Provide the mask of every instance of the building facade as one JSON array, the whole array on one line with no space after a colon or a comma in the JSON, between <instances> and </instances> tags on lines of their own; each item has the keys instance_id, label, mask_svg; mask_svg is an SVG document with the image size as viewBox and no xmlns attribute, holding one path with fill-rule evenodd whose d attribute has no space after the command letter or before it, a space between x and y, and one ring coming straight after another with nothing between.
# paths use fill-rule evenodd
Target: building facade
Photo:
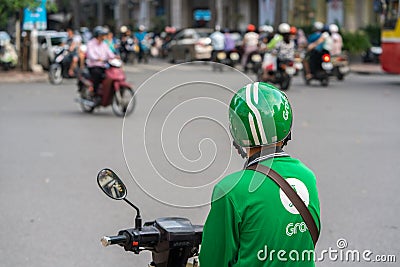
<instances>
[{"instance_id":1,"label":"building facade","mask_svg":"<svg viewBox=\"0 0 400 267\"><path fill-rule=\"evenodd\" d=\"M238 30L244 30L249 23L257 25L269 24L276 26L283 21L294 25L301 26L311 25L316 20L326 23L336 23L347 30L351 31L367 25L378 23L379 14L375 13L373 8L375 0L73 0L69 1L61 0L55 0L61 12L70 16L63 16L71 19L69 23L76 28L83 26L91 27L105 24L115 29L127 24L133 28L142 25L151 28L161 29L165 26L172 26L178 29L188 27L214 27L218 24L222 28L228 28Z\"/></svg>"}]
</instances>

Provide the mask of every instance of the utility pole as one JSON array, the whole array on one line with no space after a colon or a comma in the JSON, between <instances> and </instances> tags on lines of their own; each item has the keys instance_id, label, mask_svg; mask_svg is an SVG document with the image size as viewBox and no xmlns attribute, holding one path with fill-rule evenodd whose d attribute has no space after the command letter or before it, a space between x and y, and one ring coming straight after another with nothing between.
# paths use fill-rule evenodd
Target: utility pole
<instances>
[{"instance_id":1,"label":"utility pole","mask_svg":"<svg viewBox=\"0 0 400 267\"><path fill-rule=\"evenodd\" d=\"M81 12L80 5L80 0L74 0L72 1L73 17L73 27L75 30L79 29L80 25L80 10Z\"/></svg>"},{"instance_id":2,"label":"utility pole","mask_svg":"<svg viewBox=\"0 0 400 267\"><path fill-rule=\"evenodd\" d=\"M18 56L18 68L22 69L22 58L21 39L21 30L22 14L23 10L21 9L17 12L16 17L17 17L16 22L15 28L16 32L16 48Z\"/></svg>"},{"instance_id":3,"label":"utility pole","mask_svg":"<svg viewBox=\"0 0 400 267\"><path fill-rule=\"evenodd\" d=\"M282 3L277 1L276 0L275 7L275 13L274 28L277 29L279 24L282 22Z\"/></svg>"},{"instance_id":4,"label":"utility pole","mask_svg":"<svg viewBox=\"0 0 400 267\"><path fill-rule=\"evenodd\" d=\"M104 25L104 0L98 0L97 3L98 22L98 25Z\"/></svg>"}]
</instances>

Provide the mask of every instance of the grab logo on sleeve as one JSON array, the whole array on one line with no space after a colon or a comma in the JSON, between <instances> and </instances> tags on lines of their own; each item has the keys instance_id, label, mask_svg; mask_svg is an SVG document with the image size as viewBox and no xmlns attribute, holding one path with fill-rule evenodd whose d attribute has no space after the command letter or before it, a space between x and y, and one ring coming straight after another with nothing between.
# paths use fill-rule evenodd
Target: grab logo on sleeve
<instances>
[{"instance_id":1,"label":"grab logo on sleeve","mask_svg":"<svg viewBox=\"0 0 400 267\"><path fill-rule=\"evenodd\" d=\"M304 183L298 179L294 178L289 178L285 180L291 185L294 190L298 194L305 204L307 207L309 204L309 193ZM284 192L280 188L280 198L282 203L286 210L293 214L299 214L299 213L292 202L289 199Z\"/></svg>"}]
</instances>

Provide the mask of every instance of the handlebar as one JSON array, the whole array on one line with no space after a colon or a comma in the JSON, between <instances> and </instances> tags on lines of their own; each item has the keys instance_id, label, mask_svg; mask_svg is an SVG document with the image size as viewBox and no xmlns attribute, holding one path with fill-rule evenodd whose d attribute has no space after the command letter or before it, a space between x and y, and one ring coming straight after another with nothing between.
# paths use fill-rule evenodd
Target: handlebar
<instances>
[{"instance_id":1,"label":"handlebar","mask_svg":"<svg viewBox=\"0 0 400 267\"><path fill-rule=\"evenodd\" d=\"M124 235L119 235L115 236L105 236L101 238L101 242L104 247L106 247L110 245L119 244L125 244L127 241L127 237Z\"/></svg>"}]
</instances>

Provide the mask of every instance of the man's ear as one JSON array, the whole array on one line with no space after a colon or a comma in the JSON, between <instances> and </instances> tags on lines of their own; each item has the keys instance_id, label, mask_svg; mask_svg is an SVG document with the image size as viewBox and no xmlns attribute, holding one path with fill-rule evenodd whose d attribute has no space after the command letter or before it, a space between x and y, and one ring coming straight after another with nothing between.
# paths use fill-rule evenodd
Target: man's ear
<instances>
[{"instance_id":1,"label":"man's ear","mask_svg":"<svg viewBox=\"0 0 400 267\"><path fill-rule=\"evenodd\" d=\"M233 146L238 150L238 154L243 158L247 158L247 154L245 150L239 145L234 141L233 142Z\"/></svg>"}]
</instances>

